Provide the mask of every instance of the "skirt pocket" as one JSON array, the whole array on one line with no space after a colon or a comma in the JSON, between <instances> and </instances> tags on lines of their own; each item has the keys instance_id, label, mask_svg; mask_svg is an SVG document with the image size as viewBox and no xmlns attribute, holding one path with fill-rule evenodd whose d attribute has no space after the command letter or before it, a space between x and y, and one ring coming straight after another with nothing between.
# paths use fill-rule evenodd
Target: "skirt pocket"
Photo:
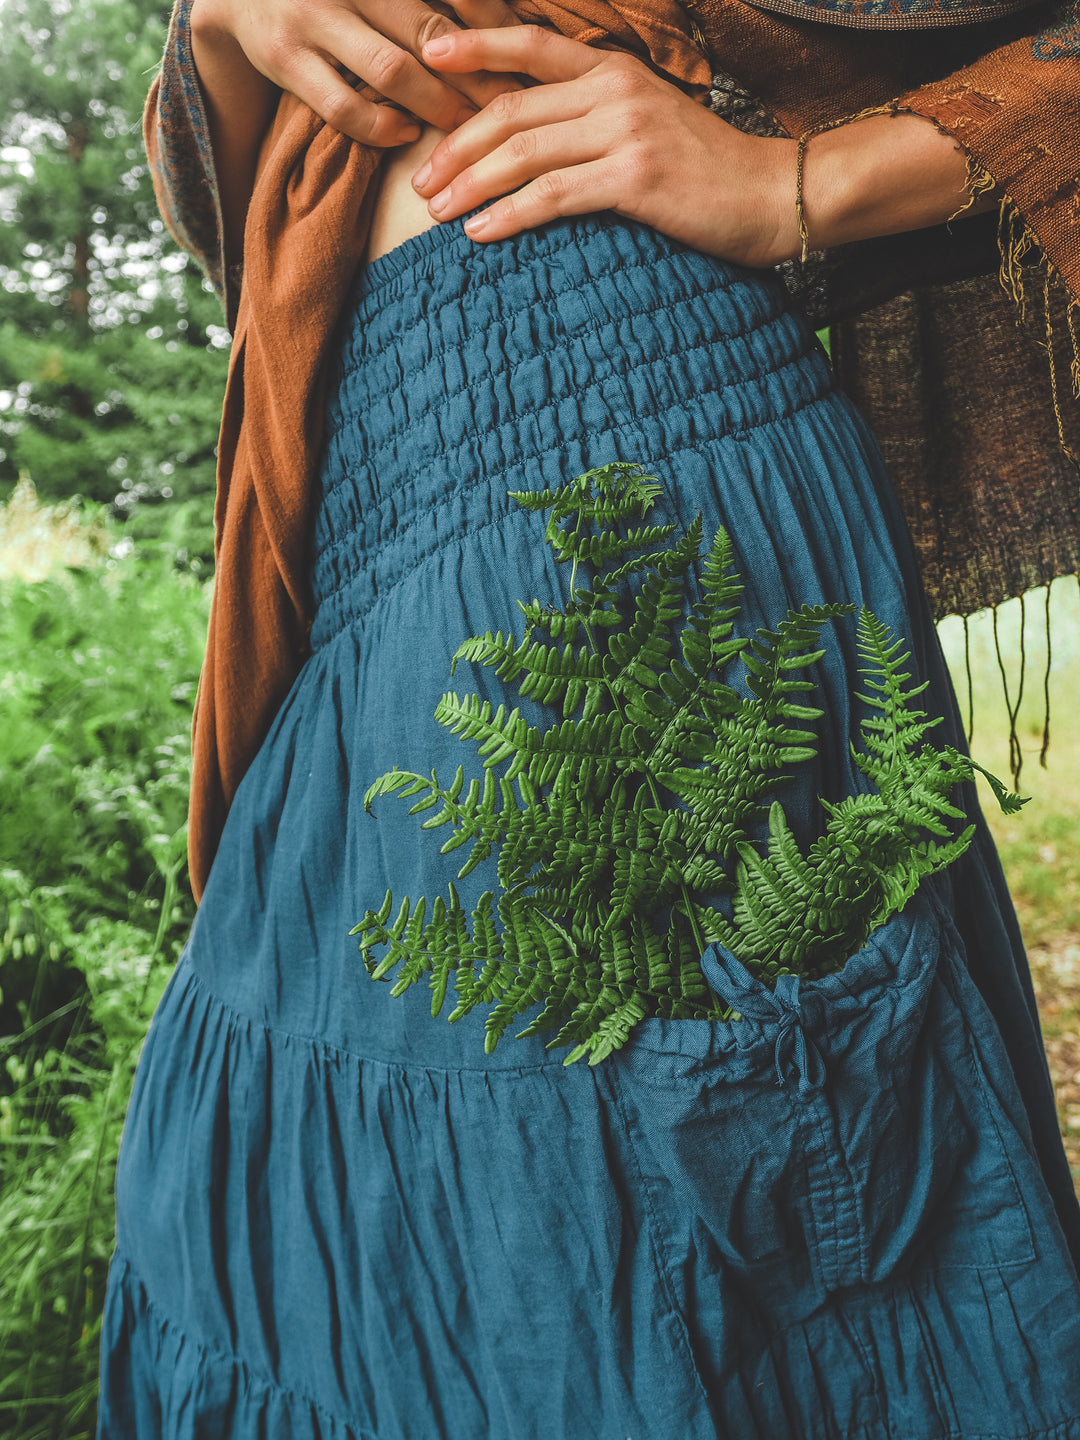
<instances>
[{"instance_id":1,"label":"skirt pocket","mask_svg":"<svg viewBox=\"0 0 1080 1440\"><path fill-rule=\"evenodd\" d=\"M880 1283L925 1267L992 1268L1030 1263L1035 1253L1032 1227L1015 1178L1013 1161L1026 1147L999 1069L992 1084L984 1055L989 1016L968 974L961 940L928 889L880 930L840 973L804 984L784 976L773 993L728 952L712 946L702 961L709 983L742 1018L724 1023L645 1021L619 1057L617 1077L645 1171L694 1233L694 1250L709 1249L726 1271L752 1281L761 1299L774 1294L783 1311L814 1304L845 1287Z\"/></svg>"}]
</instances>

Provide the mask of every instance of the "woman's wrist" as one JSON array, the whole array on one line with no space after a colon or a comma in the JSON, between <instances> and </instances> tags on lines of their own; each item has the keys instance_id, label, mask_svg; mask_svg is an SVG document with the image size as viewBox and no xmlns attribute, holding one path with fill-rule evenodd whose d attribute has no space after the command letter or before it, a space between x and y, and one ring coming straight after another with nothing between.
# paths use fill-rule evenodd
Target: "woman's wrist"
<instances>
[{"instance_id":1,"label":"woman's wrist","mask_svg":"<svg viewBox=\"0 0 1080 1440\"><path fill-rule=\"evenodd\" d=\"M911 114L885 114L858 120L814 137L805 147L803 182L803 215L810 249L822 249L860 240L923 228L945 222L967 205L967 155L929 121ZM796 166L793 158L788 174L774 173L772 184L777 192L788 186L790 217L777 236L777 262L797 257L802 249L796 202ZM969 215L996 203L991 195L964 211Z\"/></svg>"},{"instance_id":2,"label":"woman's wrist","mask_svg":"<svg viewBox=\"0 0 1080 1440\"><path fill-rule=\"evenodd\" d=\"M801 249L799 234L797 195L797 143L791 139L746 137L747 155L743 163L753 193L757 190L757 197L748 207L747 212L753 223L754 233L745 240L743 262L754 268L769 268L798 255Z\"/></svg>"}]
</instances>

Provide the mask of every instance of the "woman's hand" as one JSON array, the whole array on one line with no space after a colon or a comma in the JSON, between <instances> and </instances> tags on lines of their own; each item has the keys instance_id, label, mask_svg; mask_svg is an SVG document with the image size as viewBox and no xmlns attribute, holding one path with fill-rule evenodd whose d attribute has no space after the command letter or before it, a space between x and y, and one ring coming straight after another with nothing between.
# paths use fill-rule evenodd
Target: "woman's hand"
<instances>
[{"instance_id":1,"label":"woman's hand","mask_svg":"<svg viewBox=\"0 0 1080 1440\"><path fill-rule=\"evenodd\" d=\"M381 146L395 146L418 138L417 119L449 131L499 94L519 87L512 77L477 74L464 69L445 80L432 74L418 58L424 43L440 35L460 33L457 25L420 0L193 0L192 31L204 54L214 47L235 48L257 74L299 98L329 124L360 142ZM446 0L463 25L495 27L518 23L504 0ZM343 69L380 92L392 105L376 105L361 98L342 75ZM200 73L206 67L197 54Z\"/></svg>"},{"instance_id":2,"label":"woman's hand","mask_svg":"<svg viewBox=\"0 0 1080 1440\"><path fill-rule=\"evenodd\" d=\"M498 240L562 216L606 210L640 221L700 251L753 267L771 266L801 253L796 206L796 142L743 135L629 55L598 50L535 27L458 32L430 43L421 52L425 64L446 74L476 70L517 72L542 82L533 88L502 94L440 143L412 182L440 222L487 204L464 228L476 239ZM804 209L812 248L820 248L937 225L955 216L976 214L998 203L993 194L972 203L966 192L967 166L963 150L922 116L890 113L863 118L816 137L806 151Z\"/></svg>"},{"instance_id":3,"label":"woman's hand","mask_svg":"<svg viewBox=\"0 0 1080 1440\"><path fill-rule=\"evenodd\" d=\"M391 148L416 140L421 132L416 116L446 130L477 112L475 106L520 85L510 77L457 73L451 85L429 72L416 57L426 39L458 28L420 0L193 0L191 15L192 48L204 95L218 179L228 263L241 258L247 206L253 187L259 149L282 89L294 94L332 126L362 143ZM449 0L463 24L506 25L517 23L503 0ZM340 71L347 70L411 113L363 99Z\"/></svg>"},{"instance_id":4,"label":"woman's hand","mask_svg":"<svg viewBox=\"0 0 1080 1440\"><path fill-rule=\"evenodd\" d=\"M647 224L699 250L752 266L770 266L799 250L795 205L795 142L745 136L631 56L592 48L540 28L525 26L511 29L462 31L427 43L421 53L424 64L447 75L483 71L523 73L542 84L497 96L440 143L413 183L438 221L449 220L501 196L465 226L476 239L498 240L561 216L608 210Z\"/></svg>"}]
</instances>

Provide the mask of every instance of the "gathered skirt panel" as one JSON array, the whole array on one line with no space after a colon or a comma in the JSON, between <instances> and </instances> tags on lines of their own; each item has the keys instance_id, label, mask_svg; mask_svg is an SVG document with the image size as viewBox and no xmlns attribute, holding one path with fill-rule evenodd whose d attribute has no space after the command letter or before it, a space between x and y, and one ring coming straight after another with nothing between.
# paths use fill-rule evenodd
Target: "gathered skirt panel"
<instances>
[{"instance_id":1,"label":"gathered skirt panel","mask_svg":"<svg viewBox=\"0 0 1080 1440\"><path fill-rule=\"evenodd\" d=\"M1080 1440L1080 1288L1071 1254L1080 1226L1061 1147L1026 963L985 827L966 857L878 932L840 973L774 995L716 946L702 960L706 978L740 1021L643 1021L622 1050L594 1068L509 1032L488 1056L479 1009L450 1027L421 985L396 998L368 977L349 931L385 894L443 895L460 864L395 796L364 812L365 789L393 764L449 779L472 752L431 719L441 693L456 686L499 704L511 699L491 671L449 675L449 658L467 635L517 627L517 600L565 598L568 576L543 541L545 516L525 511L507 492L555 485L611 460L640 461L665 487L655 518L730 529L745 590L739 632L771 624L802 602L865 603L909 642L943 741L962 744L950 688L902 524L871 436L833 384L825 355L776 282L688 251L646 228L598 215L480 248L452 224L416 237L361 272L341 322L312 548L313 651L236 798L188 946L155 1018L136 1080L117 1177L118 1233L103 1340L101 1440L348 1436L363 1440L889 1440ZM816 680L821 754L782 794L804 843L819 827L818 794L835 800L864 784L851 762L859 663L853 619L828 627ZM491 861L458 885L467 906L494 883Z\"/></svg>"}]
</instances>

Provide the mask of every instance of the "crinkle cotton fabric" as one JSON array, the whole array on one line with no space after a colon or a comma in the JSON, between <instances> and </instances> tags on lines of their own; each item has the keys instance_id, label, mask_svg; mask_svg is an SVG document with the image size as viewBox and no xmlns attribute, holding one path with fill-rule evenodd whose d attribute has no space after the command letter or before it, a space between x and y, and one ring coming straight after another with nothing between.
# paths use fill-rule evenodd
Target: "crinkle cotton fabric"
<instances>
[{"instance_id":1,"label":"crinkle cotton fabric","mask_svg":"<svg viewBox=\"0 0 1080 1440\"><path fill-rule=\"evenodd\" d=\"M542 541L545 519L508 499L615 459L643 461L664 483L663 516L730 528L746 590L741 630L776 621L796 602L862 601L909 640L943 739L960 740L952 697L905 533L873 443L776 280L703 257L643 228L599 215L478 248L453 224L413 238L360 273L340 330L313 547L314 648L235 800L190 941L158 1011L138 1071L117 1177L118 1237L104 1326L100 1440L865 1440L1062 1440L1080 1436L1080 1288L1069 1250L1079 1233L1024 958L985 828L967 857L873 936L838 975L768 990L718 946L703 957L706 979L743 1017L733 1022L644 1021L623 1049L593 1069L512 1034L485 1056L480 1010L450 1027L420 985L397 998L368 978L348 930L385 892L436 895L458 866L394 797L364 815L364 789L393 764L450 775L469 752L430 718L463 637L516 624L516 599L565 597L568 576ZM820 819L814 796L840 797L861 783L850 758L858 664L853 621L831 626L816 677L825 712L819 761L784 790L785 807L804 842ZM507 698L490 670L457 681L494 701ZM467 905L493 883L490 863L460 884Z\"/></svg>"}]
</instances>

